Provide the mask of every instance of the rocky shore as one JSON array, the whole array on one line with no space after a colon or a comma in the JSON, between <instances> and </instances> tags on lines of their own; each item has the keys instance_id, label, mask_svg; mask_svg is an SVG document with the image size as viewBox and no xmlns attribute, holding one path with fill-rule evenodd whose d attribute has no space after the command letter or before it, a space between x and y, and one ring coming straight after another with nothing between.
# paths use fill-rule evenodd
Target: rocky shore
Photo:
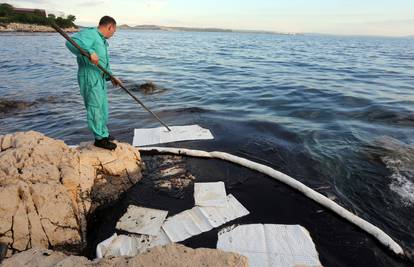
<instances>
[{"instance_id":1,"label":"rocky shore","mask_svg":"<svg viewBox=\"0 0 414 267\"><path fill-rule=\"evenodd\" d=\"M226 252L220 250L204 248L194 249L178 244L172 245L155 247L147 252L135 257L115 257L92 261L83 256L69 256L62 253L44 249L33 249L20 253L13 257L4 261L2 267L42 266L47 267L51 266L70 267L74 266L81 267L110 267L114 266L121 267L149 266L153 267L158 266L183 267L203 266L208 267L222 266L249 267L247 258L236 253Z\"/></svg>"},{"instance_id":2,"label":"rocky shore","mask_svg":"<svg viewBox=\"0 0 414 267\"><path fill-rule=\"evenodd\" d=\"M43 25L30 24L16 23L10 23L6 24L0 23L0 32L55 32L55 31L52 27ZM76 28L73 27L69 28L65 28L64 31L69 32L75 32L79 31L79 28Z\"/></svg>"},{"instance_id":3,"label":"rocky shore","mask_svg":"<svg viewBox=\"0 0 414 267\"><path fill-rule=\"evenodd\" d=\"M117 143L118 149L111 151L97 148L90 143L81 143L77 148L69 147L62 141L47 137L38 132L30 131L0 136L0 243L7 245L6 259L1 263L5 266L128 266L158 266L162 265L175 266L247 266L247 259L237 254L224 252L213 249L192 249L176 244L164 247L155 247L148 252L132 258L123 257L91 261L84 257L80 256L86 245L87 220L89 215L98 208L117 200L121 194L141 180L143 164L138 149L124 143Z\"/></svg>"}]
</instances>

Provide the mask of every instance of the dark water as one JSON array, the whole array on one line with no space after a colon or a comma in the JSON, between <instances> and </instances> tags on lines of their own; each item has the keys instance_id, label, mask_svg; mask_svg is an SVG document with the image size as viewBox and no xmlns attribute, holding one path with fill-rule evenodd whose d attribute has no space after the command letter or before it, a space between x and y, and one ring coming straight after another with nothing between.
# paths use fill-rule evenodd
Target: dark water
<instances>
[{"instance_id":1,"label":"dark water","mask_svg":"<svg viewBox=\"0 0 414 267\"><path fill-rule=\"evenodd\" d=\"M217 138L213 141L179 143L175 145L196 148L214 149L234 153L274 167L298 179L383 229L409 251L414 249L414 39L391 38L262 35L256 34L148 32L120 31L110 42L112 69L132 89L147 81L153 81L164 90L148 94L137 89L135 93L169 125L199 124L210 129ZM18 131L35 130L73 144L92 138L86 127L84 108L77 89L75 58L65 49L63 39L55 34L1 34L0 39L0 101L24 101L22 105L0 105L0 134ZM110 131L121 140L131 142L134 128L159 126L156 122L124 93L118 89L110 89Z\"/></svg>"}]
</instances>

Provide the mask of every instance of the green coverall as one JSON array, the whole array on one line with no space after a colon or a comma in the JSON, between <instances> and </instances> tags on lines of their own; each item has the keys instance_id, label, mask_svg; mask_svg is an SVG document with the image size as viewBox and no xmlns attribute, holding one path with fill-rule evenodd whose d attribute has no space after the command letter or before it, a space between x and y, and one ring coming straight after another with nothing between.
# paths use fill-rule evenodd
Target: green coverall
<instances>
[{"instance_id":1,"label":"green coverall","mask_svg":"<svg viewBox=\"0 0 414 267\"><path fill-rule=\"evenodd\" d=\"M100 140L109 136L109 132L106 125L108 120L108 107L107 88L106 81L111 79L106 75L86 57L81 54L79 50L68 41L67 40L66 45L71 52L77 56L78 70L78 83L80 88L80 92L83 98L87 113L87 119L88 127L94 135L96 139ZM99 64L112 74L109 65L108 42L102 34L97 28L87 28L73 35L72 39L82 48L90 54L96 53L99 58Z\"/></svg>"}]
</instances>

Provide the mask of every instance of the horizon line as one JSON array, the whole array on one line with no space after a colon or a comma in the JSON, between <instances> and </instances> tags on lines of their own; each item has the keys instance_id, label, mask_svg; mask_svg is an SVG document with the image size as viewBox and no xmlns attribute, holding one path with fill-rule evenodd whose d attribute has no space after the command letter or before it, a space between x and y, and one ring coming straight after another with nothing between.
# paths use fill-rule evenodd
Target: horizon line
<instances>
[{"instance_id":1,"label":"horizon line","mask_svg":"<svg viewBox=\"0 0 414 267\"><path fill-rule=\"evenodd\" d=\"M367 34L348 34L334 33L312 32L287 32L272 30L245 29L224 28L220 27L208 27L202 26L204 27L182 26L172 26L153 24L133 24L135 25L124 23L118 23L117 27L124 26L128 26L132 28L140 26L149 26L171 28L181 28L194 29L207 30L209 29L214 30L218 30L232 32L260 33L274 34L285 35L321 35L332 36L355 37L374 37L395 38L413 38L414 34L402 35L389 35ZM83 27L94 27L92 26L87 26L77 25Z\"/></svg>"}]
</instances>

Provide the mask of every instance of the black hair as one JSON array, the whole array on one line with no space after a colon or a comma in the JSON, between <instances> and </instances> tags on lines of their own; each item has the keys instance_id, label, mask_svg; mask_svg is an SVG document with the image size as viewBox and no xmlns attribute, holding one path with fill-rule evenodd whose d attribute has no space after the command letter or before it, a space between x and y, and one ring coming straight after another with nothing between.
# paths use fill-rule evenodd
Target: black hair
<instances>
[{"instance_id":1,"label":"black hair","mask_svg":"<svg viewBox=\"0 0 414 267\"><path fill-rule=\"evenodd\" d=\"M100 19L99 24L99 26L104 26L110 24L116 25L116 23L115 19L109 16L104 16Z\"/></svg>"}]
</instances>

